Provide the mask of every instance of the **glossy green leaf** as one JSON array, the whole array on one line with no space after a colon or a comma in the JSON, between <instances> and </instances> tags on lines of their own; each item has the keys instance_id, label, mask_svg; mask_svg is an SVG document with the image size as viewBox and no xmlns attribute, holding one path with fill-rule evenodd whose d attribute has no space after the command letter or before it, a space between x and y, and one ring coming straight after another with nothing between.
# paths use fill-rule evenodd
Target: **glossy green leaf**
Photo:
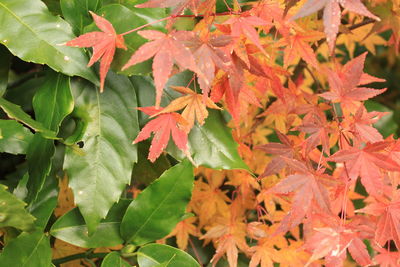
<instances>
[{"instance_id":1,"label":"glossy green leaf","mask_svg":"<svg viewBox=\"0 0 400 267\"><path fill-rule=\"evenodd\" d=\"M240 169L249 170L248 167L240 157L237 149L238 145L233 139L230 128L228 128L220 112L215 110L209 110L209 116L206 120L204 126L195 125L192 129L189 135L189 143L190 152L196 164L215 169ZM155 90L151 80L147 78L138 76L134 76L130 78L136 88L139 88L138 93L139 105L144 106L149 106L154 105L154 94ZM193 75L189 72L183 72L172 77L168 82L167 86L164 90L164 95L162 101L162 106L166 106L172 100L180 95L174 91L168 88L169 85L186 86ZM182 152L173 145L169 145L166 151L179 160L185 158ZM145 123L148 117L140 113L141 125Z\"/></svg>"},{"instance_id":2,"label":"glossy green leaf","mask_svg":"<svg viewBox=\"0 0 400 267\"><path fill-rule=\"evenodd\" d=\"M84 27L92 23L92 18L89 13L89 11L96 12L98 8L100 8L102 4L102 0L61 0L60 3L63 16L69 23L72 27L75 35L79 35L83 33Z\"/></svg>"},{"instance_id":3,"label":"glossy green leaf","mask_svg":"<svg viewBox=\"0 0 400 267\"><path fill-rule=\"evenodd\" d=\"M33 136L33 135L30 131L15 120L0 120L0 152L4 152L14 154L25 154L29 143Z\"/></svg>"},{"instance_id":4,"label":"glossy green leaf","mask_svg":"<svg viewBox=\"0 0 400 267\"><path fill-rule=\"evenodd\" d=\"M30 267L44 267L51 266L51 261L52 253L49 240L49 237L45 235L42 231L36 231L32 233L28 233L24 232L14 239L10 240L4 248L2 253L0 255L0 260L1 266L7 266Z\"/></svg>"},{"instance_id":5,"label":"glossy green leaf","mask_svg":"<svg viewBox=\"0 0 400 267\"><path fill-rule=\"evenodd\" d=\"M114 251L114 252L109 253L103 260L101 266L102 267L123 267L132 266L122 259L119 253Z\"/></svg>"},{"instance_id":6,"label":"glossy green leaf","mask_svg":"<svg viewBox=\"0 0 400 267\"><path fill-rule=\"evenodd\" d=\"M39 0L32 0L28 1L22 0L0 0L0 20L2 23L0 34L0 42L6 46L12 53L25 61L48 65L55 70L59 71L71 76L76 75L87 79L98 84L98 79L93 70L87 67L88 60L83 50L60 45L74 38L70 25L59 17L51 14L44 3Z\"/></svg>"},{"instance_id":7,"label":"glossy green leaf","mask_svg":"<svg viewBox=\"0 0 400 267\"><path fill-rule=\"evenodd\" d=\"M102 220L93 235L88 236L88 229L85 223L85 221L78 209L75 208L65 214L54 223L50 231L50 234L55 237L68 243L78 246L87 248L108 247L115 246L123 243L124 242L119 232L120 225L123 215L131 201L131 200L122 199L111 208L106 218Z\"/></svg>"},{"instance_id":8,"label":"glossy green leaf","mask_svg":"<svg viewBox=\"0 0 400 267\"><path fill-rule=\"evenodd\" d=\"M210 168L217 169L240 169L249 170L248 166L243 161L240 157L237 150L238 144L233 140L231 132L219 111L209 110L209 115L203 126L195 125L189 134L189 149L196 164ZM181 159L185 156L174 146L168 146L167 151L169 153L175 157Z\"/></svg>"},{"instance_id":9,"label":"glossy green leaf","mask_svg":"<svg viewBox=\"0 0 400 267\"><path fill-rule=\"evenodd\" d=\"M141 247L138 252L138 259L139 267L154 267L158 266L173 267L177 266L194 267L200 267L199 263L191 256L185 252L176 248L167 245L157 244L148 244L148 245Z\"/></svg>"},{"instance_id":10,"label":"glossy green leaf","mask_svg":"<svg viewBox=\"0 0 400 267\"><path fill-rule=\"evenodd\" d=\"M136 245L140 245L162 238L168 234L181 219L185 212L186 207L190 199L193 186L194 177L192 164L189 161L185 160L166 171L156 180L141 192L132 202L128 208L123 218L121 225L121 234L126 241L130 241Z\"/></svg>"},{"instance_id":11,"label":"glossy green leaf","mask_svg":"<svg viewBox=\"0 0 400 267\"><path fill-rule=\"evenodd\" d=\"M0 46L0 57L2 61L2 63L0 65L0 97L3 95L7 87L9 71L10 66L12 57L12 55L5 46L1 45Z\"/></svg>"},{"instance_id":12,"label":"glossy green leaf","mask_svg":"<svg viewBox=\"0 0 400 267\"><path fill-rule=\"evenodd\" d=\"M44 83L37 91L33 99L33 104L36 120L42 123L45 127L58 133L59 126L65 117L73 111L74 102L71 91L69 77L62 74L48 71ZM29 178L27 187L28 189L28 197L27 199L29 202L35 199L42 187L46 177L49 173L51 168L51 158L53 157L55 150L54 141L43 138L40 134L35 134L28 148L27 154Z\"/></svg>"},{"instance_id":13,"label":"glossy green leaf","mask_svg":"<svg viewBox=\"0 0 400 267\"><path fill-rule=\"evenodd\" d=\"M35 218L30 214L29 214L25 208L26 204L15 196L9 192L5 186L0 184L0 228L8 226L14 227L22 230L27 231L32 230L34 226L34 222Z\"/></svg>"},{"instance_id":14,"label":"glossy green leaf","mask_svg":"<svg viewBox=\"0 0 400 267\"><path fill-rule=\"evenodd\" d=\"M77 153L71 148L67 147L64 167L68 174L70 186L74 193L75 201L84 217L90 233L94 231L100 220L106 216L113 203L117 202L126 185L130 183L133 163L137 161L137 147L131 143L138 132L135 89L128 78L109 72L104 93L100 94L90 83L75 83L76 116L80 116L88 124L82 139L83 144L82 153Z\"/></svg>"},{"instance_id":15,"label":"glossy green leaf","mask_svg":"<svg viewBox=\"0 0 400 267\"><path fill-rule=\"evenodd\" d=\"M147 8L145 11L133 7L133 3L129 3L129 1L124 2L129 8L119 3L107 5L98 10L98 13L103 15L106 19L110 21L118 33L122 33L146 24L155 20L165 17L165 13L159 12L149 12ZM126 75L141 74L146 74L151 72L151 62L149 61L137 64L121 72L122 67L126 64L134 52L143 44L148 41L135 32L124 36L125 43L128 49L127 50L117 49L112 64L112 69L119 73L122 73ZM85 29L86 32L97 30L94 23Z\"/></svg>"},{"instance_id":16,"label":"glossy green leaf","mask_svg":"<svg viewBox=\"0 0 400 267\"><path fill-rule=\"evenodd\" d=\"M32 119L29 115L22 110L21 107L8 101L1 97L0 98L0 106L3 110L9 117L17 120L28 126L34 130L41 133L44 137L52 139L57 139L56 134L55 132L50 130L45 127L44 127L42 123Z\"/></svg>"}]
</instances>

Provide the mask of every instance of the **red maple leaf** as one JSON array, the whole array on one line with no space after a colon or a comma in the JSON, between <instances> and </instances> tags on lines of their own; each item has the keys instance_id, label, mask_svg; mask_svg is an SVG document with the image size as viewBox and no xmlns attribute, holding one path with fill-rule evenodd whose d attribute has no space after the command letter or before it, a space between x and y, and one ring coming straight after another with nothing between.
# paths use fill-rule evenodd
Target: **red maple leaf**
<instances>
[{"instance_id":1,"label":"red maple leaf","mask_svg":"<svg viewBox=\"0 0 400 267\"><path fill-rule=\"evenodd\" d=\"M92 32L84 34L68 42L64 45L78 47L93 47L93 54L88 64L88 67L92 66L93 64L101 58L100 69L100 91L102 92L104 88L104 84L107 73L109 69L114 56L115 51L116 47L118 48L127 49L124 42L123 36L119 34L116 34L115 30L110 22L103 18L90 11L89 11L93 18L97 27L103 32Z\"/></svg>"},{"instance_id":2,"label":"red maple leaf","mask_svg":"<svg viewBox=\"0 0 400 267\"><path fill-rule=\"evenodd\" d=\"M181 124L186 124L186 121L182 118L180 114L173 112L172 113L160 114L154 119L148 122L143 128L139 134L133 142L135 144L149 138L152 132L155 134L151 143L148 158L152 163L159 157L163 150L167 145L171 135L177 147L188 155L188 151L187 144L188 138L186 133L178 127ZM143 107L138 109L150 116L154 115L162 111L162 107L158 109L153 106L151 107Z\"/></svg>"},{"instance_id":3,"label":"red maple leaf","mask_svg":"<svg viewBox=\"0 0 400 267\"><path fill-rule=\"evenodd\" d=\"M231 35L234 37L239 37L243 34L261 50L265 55L266 53L259 39L259 33L255 30L254 26L260 26L267 25L267 22L260 18L243 12L241 16L231 18L222 24L231 24Z\"/></svg>"},{"instance_id":4,"label":"red maple leaf","mask_svg":"<svg viewBox=\"0 0 400 267\"><path fill-rule=\"evenodd\" d=\"M363 242L364 238L368 237L368 231L361 231L363 225L360 219L354 219L346 224L341 223L340 218L336 216L330 216L325 214L323 215L317 215L314 217L323 217L321 220L327 222L327 227L314 228L314 234L309 238L307 240L304 246L306 250L313 252L311 257L306 265L307 267L312 262L318 259L325 257L325 265L328 267L342 266L342 262L346 257L346 251L347 249L355 261L362 266L367 266L372 263L366 246Z\"/></svg>"},{"instance_id":5,"label":"red maple leaf","mask_svg":"<svg viewBox=\"0 0 400 267\"><path fill-rule=\"evenodd\" d=\"M185 33L183 36L178 33L177 39L185 44L186 47L190 48L195 58L197 67L205 75L199 77L198 80L200 86L205 96L208 96L209 89L212 82L214 80L216 68L217 67L223 70L228 71L228 69L231 64L229 55L219 48L229 45L232 41L232 37L227 35L216 35L210 36L208 31L206 34L200 33L200 36L192 32L188 34Z\"/></svg>"},{"instance_id":6,"label":"red maple leaf","mask_svg":"<svg viewBox=\"0 0 400 267\"><path fill-rule=\"evenodd\" d=\"M352 12L380 21L380 19L367 10L360 0L308 0L302 7L296 15L291 18L293 20L303 17L307 16L323 8L324 8L323 17L324 26L324 30L327 36L327 39L330 50L333 51L335 45L336 37L338 33L339 29L341 16L341 12L340 5L344 8Z\"/></svg>"},{"instance_id":7,"label":"red maple leaf","mask_svg":"<svg viewBox=\"0 0 400 267\"><path fill-rule=\"evenodd\" d=\"M365 187L368 193L375 196L381 194L383 190L383 185L381 169L392 171L400 171L400 166L387 155L380 152L382 151L391 145L391 142L382 141L371 144L367 144L364 148L358 149L353 147L346 150L341 150L328 158L329 161L340 162L345 162L346 174L350 180L355 181L360 175L361 179L361 182Z\"/></svg>"},{"instance_id":8,"label":"red maple leaf","mask_svg":"<svg viewBox=\"0 0 400 267\"><path fill-rule=\"evenodd\" d=\"M281 181L270 190L273 192L283 194L287 194L291 192L295 192L293 199L291 211L283 218L279 227L275 233L276 234L288 231L301 223L303 219L311 209L311 207L317 207L326 213L330 214L330 204L327 190L326 189L324 183L328 176L319 171L310 170L301 162L297 160L285 158L286 162L290 168L295 171L295 174L290 175Z\"/></svg>"},{"instance_id":9,"label":"red maple leaf","mask_svg":"<svg viewBox=\"0 0 400 267\"><path fill-rule=\"evenodd\" d=\"M393 240L395 243L397 248L400 249L400 195L396 192L388 196L388 198L384 197L380 197L376 198L376 202L371 203L364 208L356 211L372 215L378 217L375 234L375 239L377 243L381 246L385 245L387 241Z\"/></svg>"},{"instance_id":10,"label":"red maple leaf","mask_svg":"<svg viewBox=\"0 0 400 267\"><path fill-rule=\"evenodd\" d=\"M321 97L336 103L341 103L342 107L353 113L355 113L359 106L360 102L371 98L384 92L387 89L375 89L363 87L356 87L358 86L372 82L382 81L382 80L363 73L364 64L367 52L355 58L342 67L335 70L327 69L328 79L331 91L320 94Z\"/></svg>"},{"instance_id":11,"label":"red maple leaf","mask_svg":"<svg viewBox=\"0 0 400 267\"><path fill-rule=\"evenodd\" d=\"M125 69L133 65L149 59L154 56L152 68L153 68L154 81L156 89L156 105L157 109L160 105L163 89L172 71L174 61L177 62L180 67L184 69L189 69L195 72L200 73L197 69L194 57L188 48L184 46L181 42L176 39L178 35L181 36L185 34L190 34L190 32L185 32L183 31L166 34L159 31L149 30L144 30L137 33L145 38L153 41L146 43L139 48L132 56L122 69Z\"/></svg>"},{"instance_id":12,"label":"red maple leaf","mask_svg":"<svg viewBox=\"0 0 400 267\"><path fill-rule=\"evenodd\" d=\"M388 113L386 112L376 112L378 111L368 112L364 106L360 106L360 107L355 114L353 119L355 119L351 125L351 130L355 137L363 141L369 142L373 142L384 141L382 136L377 129L372 126L372 124L378 121L382 117Z\"/></svg>"}]
</instances>

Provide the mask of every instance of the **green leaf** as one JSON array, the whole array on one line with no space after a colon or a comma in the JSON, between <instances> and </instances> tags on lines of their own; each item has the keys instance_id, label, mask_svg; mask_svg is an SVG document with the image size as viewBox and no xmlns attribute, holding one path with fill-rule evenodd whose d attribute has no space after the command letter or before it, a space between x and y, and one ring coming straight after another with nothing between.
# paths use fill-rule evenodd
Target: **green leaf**
<instances>
[{"instance_id":1,"label":"green leaf","mask_svg":"<svg viewBox=\"0 0 400 267\"><path fill-rule=\"evenodd\" d=\"M102 218L106 217L108 211L119 198L126 185L130 182L133 163L137 161L137 147L131 143L138 132L138 127L135 90L128 78L114 74L110 71L106 81L106 87L102 95L90 83L75 83L75 95L77 110L75 114L88 123L82 140L83 144L82 153L78 154L71 148L67 147L64 168L68 174L70 186L74 193L75 202L78 206L88 226L89 233L93 232Z\"/></svg>"},{"instance_id":2,"label":"green leaf","mask_svg":"<svg viewBox=\"0 0 400 267\"><path fill-rule=\"evenodd\" d=\"M12 55L7 49L7 48L2 45L0 45L0 58L2 59L2 63L0 65L0 97L3 95L7 87L8 81L9 70L11 62L12 56Z\"/></svg>"},{"instance_id":3,"label":"green leaf","mask_svg":"<svg viewBox=\"0 0 400 267\"><path fill-rule=\"evenodd\" d=\"M45 127L44 127L42 123L34 120L26 113L21 109L21 107L8 101L1 97L0 98L0 106L5 112L9 117L17 120L28 126L34 130L41 133L44 137L51 139L58 139L55 132L50 130Z\"/></svg>"},{"instance_id":4,"label":"green leaf","mask_svg":"<svg viewBox=\"0 0 400 267\"><path fill-rule=\"evenodd\" d=\"M22 230L27 231L32 230L34 226L34 222L35 218L27 212L25 208L24 208L26 204L15 196L9 192L5 186L0 184L0 228L8 226L14 227Z\"/></svg>"},{"instance_id":5,"label":"green leaf","mask_svg":"<svg viewBox=\"0 0 400 267\"><path fill-rule=\"evenodd\" d=\"M53 69L64 73L71 76L77 75L98 84L98 79L93 70L87 67L88 60L83 50L60 45L74 38L70 25L59 17L51 14L43 2L39 0L32 0L28 1L22 0L0 0L0 20L2 23L2 29L0 32L0 42L6 46L12 53L25 61L48 65Z\"/></svg>"},{"instance_id":6,"label":"green leaf","mask_svg":"<svg viewBox=\"0 0 400 267\"><path fill-rule=\"evenodd\" d=\"M78 209L79 208L75 208L65 214L54 223L50 231L50 234L55 237L66 242L77 246L86 248L109 247L118 245L124 242L119 232L120 225L123 215L131 201L131 200L122 199L111 208L106 218L102 220L93 235L88 236L88 229L85 223L85 221Z\"/></svg>"},{"instance_id":7,"label":"green leaf","mask_svg":"<svg viewBox=\"0 0 400 267\"><path fill-rule=\"evenodd\" d=\"M7 266L30 267L37 266L44 267L51 266L51 259L52 253L48 236L47 236L41 231L36 231L32 233L27 233L25 232L21 234L16 238L9 241L5 247L0 255L0 261L2 266Z\"/></svg>"},{"instance_id":8,"label":"green leaf","mask_svg":"<svg viewBox=\"0 0 400 267\"><path fill-rule=\"evenodd\" d=\"M231 129L226 126L226 123L219 111L209 109L209 116L206 120L204 126L195 125L192 129L189 135L189 149L196 165L200 165L215 169L240 169L249 170L248 167L240 157L237 150L238 144L234 141L231 133ZM147 78L138 76L129 77L136 87L141 89L138 92L139 106L149 106L154 105L155 94L155 90L151 80ZM168 88L169 85L186 86L192 77L191 72L182 72L172 77L168 82L167 86L164 90L164 95L162 99L162 106L168 105L170 101L181 95ZM167 146L167 152L174 157L180 160L186 157L173 145ZM147 122L148 117L140 113L141 125Z\"/></svg>"},{"instance_id":9,"label":"green leaf","mask_svg":"<svg viewBox=\"0 0 400 267\"><path fill-rule=\"evenodd\" d=\"M31 203L27 208L32 215L38 219L35 222L35 226L43 230L46 226L54 210L57 205L58 197L58 188L57 179L52 176L47 176L44 185L38 195L35 201Z\"/></svg>"},{"instance_id":10,"label":"green leaf","mask_svg":"<svg viewBox=\"0 0 400 267\"><path fill-rule=\"evenodd\" d=\"M129 264L121 258L119 253L114 251L114 252L109 253L103 260L101 267L123 267L132 266Z\"/></svg>"},{"instance_id":11,"label":"green leaf","mask_svg":"<svg viewBox=\"0 0 400 267\"><path fill-rule=\"evenodd\" d=\"M100 8L102 4L102 0L61 0L60 3L63 16L65 20L69 22L73 29L75 35L79 35L83 33L83 28L92 23L92 17L90 16L89 11L96 12Z\"/></svg>"},{"instance_id":12,"label":"green leaf","mask_svg":"<svg viewBox=\"0 0 400 267\"><path fill-rule=\"evenodd\" d=\"M163 175L142 191L132 202L128 208L123 218L121 225L121 233L126 241L130 241L136 245L140 245L162 238L168 234L181 219L185 212L186 207L191 198L191 194L194 179L193 168L189 161L186 160L176 165L163 173Z\"/></svg>"},{"instance_id":13,"label":"green leaf","mask_svg":"<svg viewBox=\"0 0 400 267\"><path fill-rule=\"evenodd\" d=\"M98 13L103 15L106 19L110 21L118 33L122 33L154 21L161 18L165 17L165 10L157 9L151 11L148 9L143 10L138 8L134 8L134 4L129 1L124 1L124 3L127 7L121 4L112 4L104 6L98 10ZM151 65L151 61L140 63L127 69L128 70L121 71L122 67L126 64L134 52L143 44L148 41L135 32L124 36L125 43L128 49L127 50L117 49L111 68L117 72L127 75L140 74L149 74L152 70ZM93 23L84 30L87 31L93 31L97 29Z\"/></svg>"},{"instance_id":14,"label":"green leaf","mask_svg":"<svg viewBox=\"0 0 400 267\"><path fill-rule=\"evenodd\" d=\"M210 168L217 169L238 169L249 170L248 166L243 161L240 157L237 150L238 144L233 140L231 130L226 125L226 123L222 117L221 112L213 110L209 110L209 115L203 126L195 125L189 134L189 149L196 164ZM168 146L166 151L176 158L181 159L185 157L175 146Z\"/></svg>"},{"instance_id":15,"label":"green leaf","mask_svg":"<svg viewBox=\"0 0 400 267\"><path fill-rule=\"evenodd\" d=\"M33 106L35 113L36 120L42 123L45 127L58 133L59 126L65 117L73 111L74 101L71 93L69 77L62 74L49 71L46 76L45 82L37 91L33 99ZM46 177L49 173L51 168L51 160L55 151L54 141L43 138L40 134L35 134L28 148L27 154L29 178L27 187L28 189L28 197L27 199L29 202L35 199L42 187Z\"/></svg>"},{"instance_id":16,"label":"green leaf","mask_svg":"<svg viewBox=\"0 0 400 267\"><path fill-rule=\"evenodd\" d=\"M136 184L143 184L148 185L160 176L163 172L171 167L171 165L167 158L165 154L161 154L154 163L150 162L147 158L148 150L149 152L150 143L145 141L138 144L138 161L135 165L132 172L132 181Z\"/></svg>"},{"instance_id":17,"label":"green leaf","mask_svg":"<svg viewBox=\"0 0 400 267\"><path fill-rule=\"evenodd\" d=\"M0 152L4 152L14 154L25 154L29 143L32 139L33 135L29 130L16 121L12 120L0 120Z\"/></svg>"},{"instance_id":18,"label":"green leaf","mask_svg":"<svg viewBox=\"0 0 400 267\"><path fill-rule=\"evenodd\" d=\"M167 266L172 267L178 266L193 267L200 267L199 263L195 261L195 259L185 252L176 248L167 245L157 244L148 244L148 245L141 247L138 252L138 259L139 267Z\"/></svg>"}]
</instances>

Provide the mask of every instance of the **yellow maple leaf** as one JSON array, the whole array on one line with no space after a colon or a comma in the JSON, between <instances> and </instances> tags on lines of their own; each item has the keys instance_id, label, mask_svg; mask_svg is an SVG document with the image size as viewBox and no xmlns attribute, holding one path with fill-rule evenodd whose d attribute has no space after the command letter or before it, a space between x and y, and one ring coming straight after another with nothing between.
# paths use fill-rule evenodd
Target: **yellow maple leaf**
<instances>
[{"instance_id":1,"label":"yellow maple leaf","mask_svg":"<svg viewBox=\"0 0 400 267\"><path fill-rule=\"evenodd\" d=\"M215 109L220 109L211 99L195 92L190 89L186 87L178 86L171 86L174 90L186 95L173 100L167 107L166 107L160 112L152 116L167 113L174 112L179 110L184 109L181 115L186 120L187 124L182 126L183 130L188 133L194 125L196 119L200 125L203 125L208 115L207 107Z\"/></svg>"}]
</instances>

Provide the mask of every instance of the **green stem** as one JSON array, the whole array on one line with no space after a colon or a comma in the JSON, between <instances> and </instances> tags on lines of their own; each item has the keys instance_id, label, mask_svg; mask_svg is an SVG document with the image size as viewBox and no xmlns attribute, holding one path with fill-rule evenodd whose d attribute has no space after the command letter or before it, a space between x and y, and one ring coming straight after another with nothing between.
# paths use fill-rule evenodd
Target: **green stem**
<instances>
[{"instance_id":1,"label":"green stem","mask_svg":"<svg viewBox=\"0 0 400 267\"><path fill-rule=\"evenodd\" d=\"M91 254L85 253L78 253L80 254L75 254L67 256L62 258L54 259L52 262L53 264L57 266L64 263L78 259L86 258L87 259L99 258L103 258L109 253L89 253Z\"/></svg>"}]
</instances>

